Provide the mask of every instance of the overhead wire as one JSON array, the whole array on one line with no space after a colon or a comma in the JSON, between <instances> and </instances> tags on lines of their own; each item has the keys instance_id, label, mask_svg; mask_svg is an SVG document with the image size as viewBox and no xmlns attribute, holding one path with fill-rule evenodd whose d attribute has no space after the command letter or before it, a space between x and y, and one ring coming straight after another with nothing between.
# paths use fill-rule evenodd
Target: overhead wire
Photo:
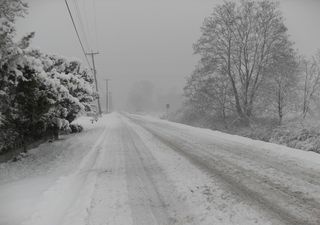
<instances>
[{"instance_id":1,"label":"overhead wire","mask_svg":"<svg viewBox=\"0 0 320 225\"><path fill-rule=\"evenodd\" d=\"M81 13L77 0L73 0L75 7L75 9L76 15L79 21L80 28L82 32L84 39L84 41L88 49L90 49L90 47L86 33L82 18Z\"/></svg>"},{"instance_id":2,"label":"overhead wire","mask_svg":"<svg viewBox=\"0 0 320 225\"><path fill-rule=\"evenodd\" d=\"M93 52L92 48L91 51L92 52L86 52L82 41L78 31L77 26L74 19L67 0L65 0L66 5L75 31L82 50L86 60L90 68L93 72L94 79L95 81L96 90L98 93L98 83L96 75L96 71L94 61L94 55L99 53L97 52ZM82 19L81 14L78 3L76 0L74 0L74 4L76 9L75 11L79 21L80 27L82 30L84 37L85 41L87 42L87 46L90 47L86 35L86 33ZM101 114L101 110L100 101L98 97L97 101L99 112L99 114ZM87 55L91 55L92 59L92 67L91 64L89 62ZM84 19L88 27L88 31L90 32L87 18ZM85 16L86 18L86 8L85 6L84 11ZM94 22L96 23L96 19Z\"/></svg>"},{"instance_id":3,"label":"overhead wire","mask_svg":"<svg viewBox=\"0 0 320 225\"><path fill-rule=\"evenodd\" d=\"M97 16L96 5L95 0L93 0L93 5L94 21L95 35L96 43L96 47L98 51L99 48L98 34L97 21Z\"/></svg>"},{"instance_id":4,"label":"overhead wire","mask_svg":"<svg viewBox=\"0 0 320 225\"><path fill-rule=\"evenodd\" d=\"M89 22L87 14L87 6L86 4L87 0L83 0L82 3L83 12L85 20L86 24L85 22L85 27L87 30L90 35L91 33L92 33L90 29ZM89 37L90 41L92 41L91 35Z\"/></svg>"},{"instance_id":5,"label":"overhead wire","mask_svg":"<svg viewBox=\"0 0 320 225\"><path fill-rule=\"evenodd\" d=\"M82 24L85 24L85 30L89 33L88 38L89 36L89 41L91 45L92 49L91 47L92 52L94 50L98 51L99 46L98 45L97 19L96 14L96 8L94 0L89 1L87 0L75 0L73 1L78 1L80 6L81 6L81 12L83 12L83 15L85 23ZM95 50L94 48L95 46Z\"/></svg>"},{"instance_id":6,"label":"overhead wire","mask_svg":"<svg viewBox=\"0 0 320 225\"><path fill-rule=\"evenodd\" d=\"M67 0L65 0L65 3L67 7L68 12L70 17L75 31L79 42L82 50L85 57L86 61L90 68L92 68L90 63L89 62L85 49L80 37L78 30L76 25L71 11L68 3Z\"/></svg>"}]
</instances>

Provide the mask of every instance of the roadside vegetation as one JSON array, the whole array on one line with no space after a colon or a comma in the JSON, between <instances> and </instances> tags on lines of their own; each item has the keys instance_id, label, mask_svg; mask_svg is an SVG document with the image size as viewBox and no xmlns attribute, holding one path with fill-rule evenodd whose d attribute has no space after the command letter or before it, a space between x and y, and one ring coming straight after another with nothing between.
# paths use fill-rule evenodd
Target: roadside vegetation
<instances>
[{"instance_id":1,"label":"roadside vegetation","mask_svg":"<svg viewBox=\"0 0 320 225\"><path fill-rule=\"evenodd\" d=\"M252 138L284 144L291 147L320 152L319 140L320 136L319 125L320 99L320 52L309 58L302 55L296 50L294 44L291 40L281 12L278 3L268 0L257 1L246 0L237 2L227 1L215 7L211 15L205 18L201 31L202 35L194 45L194 53L200 56L200 60L189 78L184 89L186 100L185 104L176 114L172 116L172 120L198 126L206 127Z\"/></svg>"},{"instance_id":2,"label":"roadside vegetation","mask_svg":"<svg viewBox=\"0 0 320 225\"><path fill-rule=\"evenodd\" d=\"M41 50L32 48L30 44L35 34L31 33L26 35L20 40L16 40L15 22L18 17L23 17L27 12L28 5L21 0L3 0L0 4L0 154L6 152L19 148L24 147L30 143L46 138L57 138L60 130L77 132L81 131L81 127L74 125L70 127L70 123L81 113L87 111L94 111L93 101L97 98L97 94L94 90L94 80L89 69L83 66L81 62L77 60L65 58L61 56L43 53Z\"/></svg>"}]
</instances>

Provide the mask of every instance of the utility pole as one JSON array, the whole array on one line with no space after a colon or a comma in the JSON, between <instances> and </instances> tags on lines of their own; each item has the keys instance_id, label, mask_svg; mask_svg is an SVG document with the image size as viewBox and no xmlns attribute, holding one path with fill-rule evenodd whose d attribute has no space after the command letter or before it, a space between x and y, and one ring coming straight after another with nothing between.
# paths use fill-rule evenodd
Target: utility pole
<instances>
[{"instance_id":1,"label":"utility pole","mask_svg":"<svg viewBox=\"0 0 320 225\"><path fill-rule=\"evenodd\" d=\"M95 66L95 63L94 56L100 53L98 52L92 52L94 51L86 53L84 54L89 55L90 55L92 59L93 71L95 83L97 94L98 92L98 100L97 98L98 105L99 115L101 115L102 114L100 102L99 92L98 88L97 73Z\"/></svg>"},{"instance_id":2,"label":"utility pole","mask_svg":"<svg viewBox=\"0 0 320 225\"><path fill-rule=\"evenodd\" d=\"M113 110L113 104L112 97L112 93L113 92L109 91L109 111L112 112Z\"/></svg>"},{"instance_id":3,"label":"utility pole","mask_svg":"<svg viewBox=\"0 0 320 225\"><path fill-rule=\"evenodd\" d=\"M108 88L109 80L111 79L105 79L106 83L106 113L109 113L109 86Z\"/></svg>"}]
</instances>

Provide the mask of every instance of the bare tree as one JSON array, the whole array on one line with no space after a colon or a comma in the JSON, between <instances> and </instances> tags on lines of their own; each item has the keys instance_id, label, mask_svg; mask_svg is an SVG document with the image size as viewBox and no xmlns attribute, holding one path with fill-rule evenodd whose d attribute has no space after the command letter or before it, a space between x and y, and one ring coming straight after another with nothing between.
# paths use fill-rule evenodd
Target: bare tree
<instances>
[{"instance_id":1,"label":"bare tree","mask_svg":"<svg viewBox=\"0 0 320 225\"><path fill-rule=\"evenodd\" d=\"M306 116L310 111L311 104L314 99L320 90L320 52L319 50L315 57L313 57L309 60L303 60L301 64L303 88L302 87L303 92L302 107L302 117L305 118Z\"/></svg>"},{"instance_id":2,"label":"bare tree","mask_svg":"<svg viewBox=\"0 0 320 225\"><path fill-rule=\"evenodd\" d=\"M228 81L226 77L218 73L211 70L210 65L205 66L200 63L193 72L192 76L188 79L186 87L184 88L185 94L189 101L200 113L209 114L213 112L217 115L222 118L226 126L226 119L228 111L232 110L232 103L230 91L230 86Z\"/></svg>"},{"instance_id":3,"label":"bare tree","mask_svg":"<svg viewBox=\"0 0 320 225\"><path fill-rule=\"evenodd\" d=\"M266 92L270 98L270 105L273 110L277 113L279 121L279 125L282 125L282 120L285 114L291 109L294 104L296 100L296 96L298 84L298 69L299 65L298 58L296 52L289 48L285 48L289 51L280 51L275 55L273 65L269 70L270 74L270 78L265 84L265 88ZM283 43L283 47L284 46L289 43Z\"/></svg>"},{"instance_id":4,"label":"bare tree","mask_svg":"<svg viewBox=\"0 0 320 225\"><path fill-rule=\"evenodd\" d=\"M202 36L194 46L195 53L201 55L202 60L207 60L213 62L219 73L228 77L233 94L236 112L244 122L249 123L249 119L252 115L254 103L259 87L268 74L267 72L272 64L272 59L274 52L278 50L281 44L288 39L287 31L277 4L268 0L258 1L244 0L238 5L233 2L227 2L215 8L211 16L205 19L202 29Z\"/></svg>"}]
</instances>

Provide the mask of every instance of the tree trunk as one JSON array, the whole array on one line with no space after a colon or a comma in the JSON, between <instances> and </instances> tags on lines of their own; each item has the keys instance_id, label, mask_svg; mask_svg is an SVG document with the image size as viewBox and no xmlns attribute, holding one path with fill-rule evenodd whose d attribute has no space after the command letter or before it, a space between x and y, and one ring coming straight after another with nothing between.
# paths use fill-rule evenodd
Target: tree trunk
<instances>
[{"instance_id":1,"label":"tree trunk","mask_svg":"<svg viewBox=\"0 0 320 225\"><path fill-rule=\"evenodd\" d=\"M223 122L225 129L228 129L227 121L226 120L226 115L225 108L223 105L222 112Z\"/></svg>"},{"instance_id":2,"label":"tree trunk","mask_svg":"<svg viewBox=\"0 0 320 225\"><path fill-rule=\"evenodd\" d=\"M278 111L279 121L279 125L280 127L282 123L283 113L283 106L282 102L283 104L281 93L282 86L279 81L278 90Z\"/></svg>"},{"instance_id":3,"label":"tree trunk","mask_svg":"<svg viewBox=\"0 0 320 225\"><path fill-rule=\"evenodd\" d=\"M228 69L227 73L229 78L232 85L232 88L234 95L236 106L236 110L238 114L241 119L241 120L245 118L244 114L242 110L238 93L235 83L235 81L232 76L231 67L231 39L229 39L228 42L228 58L227 65Z\"/></svg>"},{"instance_id":4,"label":"tree trunk","mask_svg":"<svg viewBox=\"0 0 320 225\"><path fill-rule=\"evenodd\" d=\"M283 125L282 124L283 115L283 111L282 107L281 102L278 102L278 110L279 122L279 126Z\"/></svg>"},{"instance_id":5,"label":"tree trunk","mask_svg":"<svg viewBox=\"0 0 320 225\"><path fill-rule=\"evenodd\" d=\"M54 140L58 140L59 138L59 127L57 125L53 124L52 124L49 129L49 133L48 131L49 136L52 141Z\"/></svg>"},{"instance_id":6,"label":"tree trunk","mask_svg":"<svg viewBox=\"0 0 320 225\"><path fill-rule=\"evenodd\" d=\"M58 140L59 138L59 127L55 126L54 125L53 132L53 136L54 140Z\"/></svg>"}]
</instances>

